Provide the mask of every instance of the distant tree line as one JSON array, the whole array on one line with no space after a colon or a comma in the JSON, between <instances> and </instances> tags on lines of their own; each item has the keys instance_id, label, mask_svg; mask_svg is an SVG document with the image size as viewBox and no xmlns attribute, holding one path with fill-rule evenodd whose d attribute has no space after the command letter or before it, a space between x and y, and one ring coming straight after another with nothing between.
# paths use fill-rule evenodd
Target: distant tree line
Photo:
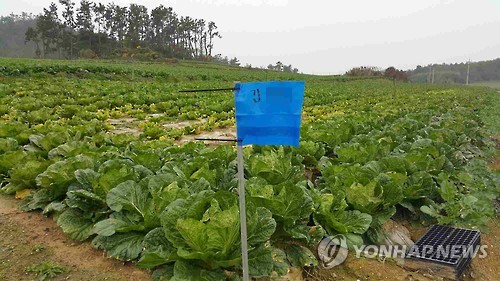
<instances>
[{"instance_id":1,"label":"distant tree line","mask_svg":"<svg viewBox=\"0 0 500 281\"><path fill-rule=\"evenodd\" d=\"M31 14L23 13L20 15L16 15L12 14L8 16L0 16L0 57L35 57L35 44L31 43L25 44L25 33L28 28L34 26L37 18Z\"/></svg>"},{"instance_id":2,"label":"distant tree line","mask_svg":"<svg viewBox=\"0 0 500 281\"><path fill-rule=\"evenodd\" d=\"M383 76L383 72L380 68L376 67L368 66L362 66L360 67L355 67L351 69L344 74L347 76L363 76L367 77L376 76Z\"/></svg>"},{"instance_id":3,"label":"distant tree line","mask_svg":"<svg viewBox=\"0 0 500 281\"><path fill-rule=\"evenodd\" d=\"M287 65L283 63L280 61L278 61L275 65L271 64L270 63L267 67L268 70L280 71L290 73L298 73L299 71L298 69L293 67L290 63L290 65Z\"/></svg>"},{"instance_id":4,"label":"distant tree line","mask_svg":"<svg viewBox=\"0 0 500 281\"><path fill-rule=\"evenodd\" d=\"M284 72L289 73L299 73L299 72L298 68L295 68L291 65L286 65L279 61L275 64L269 64L267 67L263 66L258 67L254 67L250 64L245 64L244 67L248 69L258 69L276 71ZM236 57L230 60L226 57L223 58L219 55L215 56L213 61L225 64L234 65L240 66L240 63Z\"/></svg>"},{"instance_id":5,"label":"distant tree line","mask_svg":"<svg viewBox=\"0 0 500 281\"><path fill-rule=\"evenodd\" d=\"M399 70L392 66L387 68L388 69L383 70L377 67L367 66L362 66L360 67L356 67L351 69L344 74L347 76L370 77L384 77L396 80L404 81L408 81L408 76L406 71Z\"/></svg>"},{"instance_id":6,"label":"distant tree line","mask_svg":"<svg viewBox=\"0 0 500 281\"><path fill-rule=\"evenodd\" d=\"M105 57L130 53L154 58L159 56L189 59L208 59L212 57L215 39L222 38L215 23L201 19L195 19L188 16L178 16L171 7L159 6L150 11L143 5L132 4L126 8L113 3L106 5L85 0L80 1L78 8L73 0L59 0L60 7L53 2L37 17L34 25L25 31L25 41L34 43L36 56L42 58L48 55L55 55L61 58L74 58L80 56L91 57L96 56Z\"/></svg>"},{"instance_id":7,"label":"distant tree line","mask_svg":"<svg viewBox=\"0 0 500 281\"><path fill-rule=\"evenodd\" d=\"M220 54L218 54L211 58L213 62L221 64L225 64L233 66L240 66L240 64L239 60L235 57L231 59L230 59L226 56L222 57L222 55Z\"/></svg>"},{"instance_id":8,"label":"distant tree line","mask_svg":"<svg viewBox=\"0 0 500 281\"><path fill-rule=\"evenodd\" d=\"M415 70L409 71L409 80L415 82L425 82L430 83L432 80L432 74L434 71L434 83L447 83L466 84L467 76L468 63L443 64L434 64L426 66L417 66ZM495 81L500 80L500 57L494 60L475 62L471 62L469 66L469 83L484 81Z\"/></svg>"}]
</instances>

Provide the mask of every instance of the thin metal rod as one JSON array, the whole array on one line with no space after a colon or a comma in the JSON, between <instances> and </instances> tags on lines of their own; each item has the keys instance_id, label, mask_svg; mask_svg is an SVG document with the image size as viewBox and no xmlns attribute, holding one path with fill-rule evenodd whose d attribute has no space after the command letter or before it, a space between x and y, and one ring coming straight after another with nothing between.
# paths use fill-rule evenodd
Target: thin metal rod
<instances>
[{"instance_id":1,"label":"thin metal rod","mask_svg":"<svg viewBox=\"0 0 500 281\"><path fill-rule=\"evenodd\" d=\"M240 140L234 139L223 139L207 138L195 138L195 140L202 141L215 141L232 142L240 142Z\"/></svg>"},{"instance_id":2,"label":"thin metal rod","mask_svg":"<svg viewBox=\"0 0 500 281\"><path fill-rule=\"evenodd\" d=\"M469 85L469 81L470 67L470 58L467 64L467 74L466 81L466 85Z\"/></svg>"},{"instance_id":3,"label":"thin metal rod","mask_svg":"<svg viewBox=\"0 0 500 281\"><path fill-rule=\"evenodd\" d=\"M246 210L245 193L244 170L244 157L243 148L239 143L237 146L237 155L238 177L239 203L240 213L241 242L242 256L243 278L244 281L249 281L249 273L248 256L247 233Z\"/></svg>"},{"instance_id":4,"label":"thin metal rod","mask_svg":"<svg viewBox=\"0 0 500 281\"><path fill-rule=\"evenodd\" d=\"M185 92L207 92L224 91L232 91L239 90L239 88L233 87L231 88L227 88L209 89L202 89L184 90L179 90L178 92L184 93Z\"/></svg>"}]
</instances>

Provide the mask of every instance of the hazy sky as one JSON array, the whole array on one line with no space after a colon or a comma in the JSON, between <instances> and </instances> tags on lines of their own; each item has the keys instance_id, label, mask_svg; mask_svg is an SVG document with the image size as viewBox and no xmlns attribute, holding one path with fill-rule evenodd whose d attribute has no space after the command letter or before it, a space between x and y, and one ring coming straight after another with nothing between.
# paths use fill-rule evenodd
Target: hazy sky
<instances>
[{"instance_id":1,"label":"hazy sky","mask_svg":"<svg viewBox=\"0 0 500 281\"><path fill-rule=\"evenodd\" d=\"M354 66L365 65L387 67L391 65L402 69L412 68L419 64L461 62L468 60L486 60L500 57L500 0L342 0L311 0L307 1L289 0L147 0L139 1L127 0L97 1L104 3L114 2L120 5L135 3L144 5L151 9L161 4L172 7L180 15L206 19L215 21L223 37L215 43L214 51L230 57L237 56L243 64L249 63L255 66L266 66L279 60L286 64L291 64L308 73L342 73ZM0 0L0 15L24 12L38 13L50 4L51 0Z\"/></svg>"}]
</instances>

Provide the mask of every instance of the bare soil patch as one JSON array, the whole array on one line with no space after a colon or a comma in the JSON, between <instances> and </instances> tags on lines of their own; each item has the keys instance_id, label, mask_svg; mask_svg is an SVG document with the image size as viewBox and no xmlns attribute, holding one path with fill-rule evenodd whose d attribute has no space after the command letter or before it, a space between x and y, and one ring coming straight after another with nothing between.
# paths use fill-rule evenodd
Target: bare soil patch
<instances>
[{"instance_id":1,"label":"bare soil patch","mask_svg":"<svg viewBox=\"0 0 500 281\"><path fill-rule=\"evenodd\" d=\"M162 125L165 129L178 128L180 129L189 126L202 124L207 122L206 118L201 120L198 120L184 121L173 123L167 123Z\"/></svg>"},{"instance_id":2,"label":"bare soil patch","mask_svg":"<svg viewBox=\"0 0 500 281\"><path fill-rule=\"evenodd\" d=\"M225 127L227 128L222 128L216 129L212 131L207 132L203 132L199 134L195 135L186 135L182 137L178 140L177 139L176 144L184 144L190 142L196 141L197 138L212 139L236 139L236 128L232 127ZM203 141L207 144L227 144L227 142L226 142L225 142Z\"/></svg>"},{"instance_id":3,"label":"bare soil patch","mask_svg":"<svg viewBox=\"0 0 500 281\"><path fill-rule=\"evenodd\" d=\"M115 128L112 130L110 130L110 133L115 134L130 134L138 136L142 133L138 128L136 123L137 119L136 118L128 117L123 117L125 118L111 119L107 119L107 123L113 126Z\"/></svg>"},{"instance_id":4,"label":"bare soil patch","mask_svg":"<svg viewBox=\"0 0 500 281\"><path fill-rule=\"evenodd\" d=\"M54 280L114 280L118 281L131 280L145 281L151 279L150 274L137 268L132 263L125 263L105 257L104 252L93 249L89 242L77 243L66 236L51 218L46 218L37 212L27 213L18 210L19 201L11 197L0 196L0 280L10 281L19 280L36 280L35 274L25 272L27 267L33 266L45 261L50 261L65 268L66 272L59 275Z\"/></svg>"}]
</instances>

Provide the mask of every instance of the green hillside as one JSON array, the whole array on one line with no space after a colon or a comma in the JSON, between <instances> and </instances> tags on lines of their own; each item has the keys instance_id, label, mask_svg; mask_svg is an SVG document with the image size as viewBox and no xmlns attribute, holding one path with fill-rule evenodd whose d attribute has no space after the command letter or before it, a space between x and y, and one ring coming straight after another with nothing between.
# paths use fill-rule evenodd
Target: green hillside
<instances>
[{"instance_id":1,"label":"green hillside","mask_svg":"<svg viewBox=\"0 0 500 281\"><path fill-rule=\"evenodd\" d=\"M465 84L467 75L467 63L456 63L454 64L436 64L425 66L419 66L414 70L408 72L410 81L426 83L431 83L432 79L432 69L434 72L434 83L443 84ZM485 81L496 81L500 80L500 58L494 60L475 62L470 62L469 77L469 83L473 83Z\"/></svg>"}]
</instances>

